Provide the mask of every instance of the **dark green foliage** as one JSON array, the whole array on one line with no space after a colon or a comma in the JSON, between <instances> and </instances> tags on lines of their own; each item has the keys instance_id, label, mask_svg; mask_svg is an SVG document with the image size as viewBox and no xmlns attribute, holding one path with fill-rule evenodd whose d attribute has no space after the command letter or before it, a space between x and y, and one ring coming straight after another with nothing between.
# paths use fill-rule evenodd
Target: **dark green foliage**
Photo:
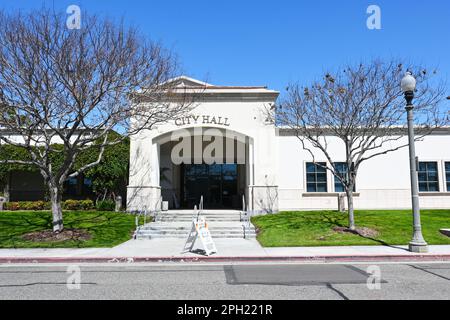
<instances>
[{"instance_id":1,"label":"dark green foliage","mask_svg":"<svg viewBox=\"0 0 450 320\"><path fill-rule=\"evenodd\" d=\"M96 193L97 197L102 199L113 198L123 192L127 183L128 174L129 152L129 139L125 139L124 141L115 145L106 148L101 162L96 166L86 171L84 176L92 180L94 193ZM19 147L8 145L0 145L0 160L15 160L30 161L29 153L24 149ZM4 164L0 163L0 184L5 181L6 173L14 171L38 171L37 167L33 165L9 164ZM78 169L87 164L93 162L98 158L99 152L99 148L93 147L81 153L77 159L73 169L74 170ZM61 164L63 160L63 152L52 152L50 155L50 160L54 169L58 168ZM63 145L52 145L53 150L63 151Z\"/></svg>"},{"instance_id":2,"label":"dark green foliage","mask_svg":"<svg viewBox=\"0 0 450 320\"><path fill-rule=\"evenodd\" d=\"M13 146L1 144L0 147L0 160L19 160L26 161L30 160L30 155L25 149ZM17 164L6 164L0 163L0 184L2 184L5 180L7 173L13 171L37 171L37 167L33 166Z\"/></svg>"},{"instance_id":3,"label":"dark green foliage","mask_svg":"<svg viewBox=\"0 0 450 320\"><path fill-rule=\"evenodd\" d=\"M115 202L112 200L106 199L108 200L103 200L97 201L96 208L97 210L102 211L114 211L115 207Z\"/></svg>"},{"instance_id":4,"label":"dark green foliage","mask_svg":"<svg viewBox=\"0 0 450 320\"><path fill-rule=\"evenodd\" d=\"M99 199L114 199L115 197L123 192L127 184L129 159L129 139L125 139L122 143L110 147L105 150L102 161L96 166L86 171L85 176L91 179L93 184L92 186L94 191ZM98 153L93 152L91 153L85 153L79 158L84 163L95 161L94 156L98 155Z\"/></svg>"}]
</instances>

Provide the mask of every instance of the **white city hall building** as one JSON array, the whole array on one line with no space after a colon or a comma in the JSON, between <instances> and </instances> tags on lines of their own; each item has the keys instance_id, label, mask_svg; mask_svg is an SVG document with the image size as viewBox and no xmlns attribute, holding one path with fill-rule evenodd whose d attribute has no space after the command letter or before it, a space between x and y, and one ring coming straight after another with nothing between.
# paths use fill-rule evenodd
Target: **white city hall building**
<instances>
[{"instance_id":1,"label":"white city hall building","mask_svg":"<svg viewBox=\"0 0 450 320\"><path fill-rule=\"evenodd\" d=\"M202 195L204 209L241 209L244 197L249 210L259 213L293 210L336 209L338 204L337 195L344 190L338 180L327 170L313 164L311 155L303 149L299 140L291 130L277 127L268 119L266 110L276 103L279 92L262 87L216 86L186 77L180 77L173 80L178 88L200 92L193 108L188 114L169 123L155 127L151 130L142 131L131 139L129 184L127 190L127 210L159 207L161 199L168 202L169 209L191 209L200 202ZM408 147L399 150L375 157L363 163L359 169L354 193L356 209L411 208ZM441 129L415 143L419 161L418 174L419 180L420 204L422 208L450 208L450 129ZM331 136L328 151L335 162L344 161L345 147ZM325 157L318 149L314 161L326 163Z\"/></svg>"}]
</instances>

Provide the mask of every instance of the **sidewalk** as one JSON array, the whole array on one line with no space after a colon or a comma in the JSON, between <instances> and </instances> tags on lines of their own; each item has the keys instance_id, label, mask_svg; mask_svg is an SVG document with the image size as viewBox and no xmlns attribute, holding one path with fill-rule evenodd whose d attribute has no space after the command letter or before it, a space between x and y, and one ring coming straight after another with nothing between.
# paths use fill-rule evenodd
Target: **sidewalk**
<instances>
[{"instance_id":1,"label":"sidewalk","mask_svg":"<svg viewBox=\"0 0 450 320\"><path fill-rule=\"evenodd\" d=\"M254 239L216 239L215 241L218 252L208 257L200 254L190 253L181 253L184 245L184 239L169 239L138 240L130 240L113 248L49 249L0 249L0 263L55 263L114 262L244 262L273 261L322 262L409 261L450 261L450 245L439 245L429 246L429 253L423 254L407 252L407 246L351 246L329 247L294 247L264 248Z\"/></svg>"}]
</instances>

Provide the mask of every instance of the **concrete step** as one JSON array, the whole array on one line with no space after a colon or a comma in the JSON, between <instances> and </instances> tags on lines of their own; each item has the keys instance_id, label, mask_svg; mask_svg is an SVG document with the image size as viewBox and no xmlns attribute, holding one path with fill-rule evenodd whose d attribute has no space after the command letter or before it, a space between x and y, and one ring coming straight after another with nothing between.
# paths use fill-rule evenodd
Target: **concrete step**
<instances>
[{"instance_id":1,"label":"concrete step","mask_svg":"<svg viewBox=\"0 0 450 320\"><path fill-rule=\"evenodd\" d=\"M182 232L187 233L191 231L191 229L189 228L143 228L139 229L139 232ZM208 229L212 232L243 232L243 228L216 228L212 229ZM253 228L249 228L251 229L246 229L246 232L255 232L257 231Z\"/></svg>"},{"instance_id":2,"label":"concrete step","mask_svg":"<svg viewBox=\"0 0 450 320\"><path fill-rule=\"evenodd\" d=\"M221 214L215 213L202 213L201 216L241 216L241 214L237 213L219 213ZM164 216L187 216L189 217L196 216L196 214L188 213L187 214L181 213L160 213L157 215Z\"/></svg>"},{"instance_id":3,"label":"concrete step","mask_svg":"<svg viewBox=\"0 0 450 320\"><path fill-rule=\"evenodd\" d=\"M189 213L171 212L162 212L157 215L164 216L194 216L198 214ZM234 213L204 213L204 212L199 215L206 216L238 216L243 215L238 212Z\"/></svg>"},{"instance_id":4,"label":"concrete step","mask_svg":"<svg viewBox=\"0 0 450 320\"><path fill-rule=\"evenodd\" d=\"M203 214L238 214L238 215L243 211L237 210L213 210L205 209L200 212ZM166 211L161 211L161 214L190 214L190 215L194 214L194 211L195 210L170 210ZM195 213L199 213L197 212L199 211L195 212Z\"/></svg>"},{"instance_id":5,"label":"concrete step","mask_svg":"<svg viewBox=\"0 0 450 320\"><path fill-rule=\"evenodd\" d=\"M137 237L150 236L157 236L176 237L187 238L189 231L183 230L141 230L137 232ZM210 233L213 238L218 237L223 238L235 236L242 237L244 236L244 230L210 230ZM253 230L246 230L245 235L250 236L256 236L256 232Z\"/></svg>"},{"instance_id":6,"label":"concrete step","mask_svg":"<svg viewBox=\"0 0 450 320\"><path fill-rule=\"evenodd\" d=\"M144 239L163 238L170 238L187 239L187 235L177 234L138 234L137 236L136 234L136 239ZM233 238L244 238L244 234L221 234L217 235L212 235L213 240L214 239ZM256 238L256 234L246 234L246 238L250 239L254 239Z\"/></svg>"},{"instance_id":7,"label":"concrete step","mask_svg":"<svg viewBox=\"0 0 450 320\"><path fill-rule=\"evenodd\" d=\"M176 238L187 239L187 234L160 234L154 233L156 234L140 234L136 236L136 239L149 238ZM244 234L243 233L239 234L235 233L237 234L212 234L211 236L213 239L218 238L244 238ZM256 238L256 234L246 234L247 239L248 238Z\"/></svg>"},{"instance_id":8,"label":"concrete step","mask_svg":"<svg viewBox=\"0 0 450 320\"><path fill-rule=\"evenodd\" d=\"M181 227L177 226L155 226L147 225L139 229L136 235L136 239L151 238L187 238L190 231L190 226ZM242 226L230 226L228 227L212 227L209 229L212 237L215 238L244 238L244 231ZM256 230L253 228L246 228L245 234L247 238L256 238Z\"/></svg>"},{"instance_id":9,"label":"concrete step","mask_svg":"<svg viewBox=\"0 0 450 320\"><path fill-rule=\"evenodd\" d=\"M137 235L135 239L137 240L146 239L158 239L162 238L173 239L187 239L187 236L183 235L177 235L169 234L171 235L161 234L146 234L144 235ZM216 239L244 239L244 235L242 234L228 234L224 235L216 235L212 236L213 240ZM252 234L245 235L245 239L256 239L256 235Z\"/></svg>"},{"instance_id":10,"label":"concrete step","mask_svg":"<svg viewBox=\"0 0 450 320\"><path fill-rule=\"evenodd\" d=\"M136 239L169 238L186 238L191 230L192 226L192 220L195 216L193 210L172 210L160 213L157 217L156 221L139 227L136 233ZM244 232L242 223L240 219L242 215L240 211L236 210L205 210L201 212L208 224L208 227L213 238L244 238ZM256 238L256 232L255 227L251 226L246 228L245 233L247 238Z\"/></svg>"},{"instance_id":11,"label":"concrete step","mask_svg":"<svg viewBox=\"0 0 450 320\"><path fill-rule=\"evenodd\" d=\"M239 219L242 217L238 215L201 215L207 219L213 218L232 219ZM159 215L155 218L182 218L189 219L191 220L195 218L195 216L189 215Z\"/></svg>"},{"instance_id":12,"label":"concrete step","mask_svg":"<svg viewBox=\"0 0 450 320\"><path fill-rule=\"evenodd\" d=\"M190 232L192 228L188 227L184 228L164 227L144 227L146 228L141 228L138 230L142 232L149 231L166 231L179 232L177 231L186 232ZM227 228L210 228L208 229L212 232L216 232L221 231L221 232L234 231L243 231L243 227L229 227ZM255 229L253 228L248 228L245 230L250 231L255 231Z\"/></svg>"},{"instance_id":13,"label":"concrete step","mask_svg":"<svg viewBox=\"0 0 450 320\"><path fill-rule=\"evenodd\" d=\"M162 223L168 222L166 223L178 222L191 223L192 221L192 219L177 219L166 218L162 219L156 219L155 222L164 222ZM206 219L207 224L208 223L215 222L232 222L237 223L242 222L241 220L237 219L229 219L213 218L209 218L211 219Z\"/></svg>"},{"instance_id":14,"label":"concrete step","mask_svg":"<svg viewBox=\"0 0 450 320\"><path fill-rule=\"evenodd\" d=\"M137 232L142 234L147 233L169 233L186 234L190 232L190 230L186 229L145 229L141 229ZM242 228L240 229L211 229L209 230L211 234L222 233L243 233L244 231ZM256 233L256 231L254 230L248 229L244 232L249 233Z\"/></svg>"},{"instance_id":15,"label":"concrete step","mask_svg":"<svg viewBox=\"0 0 450 320\"><path fill-rule=\"evenodd\" d=\"M159 228L151 227L147 227L145 228L141 228L137 231L142 232L163 232L161 231L168 232L183 232L187 233L191 231L191 228L179 228L163 227ZM210 233L211 232L243 232L244 229L242 227L238 228L234 227L230 227L228 228L209 228ZM253 228L248 228L247 227L246 232L255 232L257 231Z\"/></svg>"},{"instance_id":16,"label":"concrete step","mask_svg":"<svg viewBox=\"0 0 450 320\"><path fill-rule=\"evenodd\" d=\"M210 219L218 218L223 219L241 219L242 216L238 214L202 214L201 216L205 217L207 220ZM170 218L185 219L189 219L191 220L197 216L190 214L160 214L156 216L157 219L162 218Z\"/></svg>"},{"instance_id":17,"label":"concrete step","mask_svg":"<svg viewBox=\"0 0 450 320\"><path fill-rule=\"evenodd\" d=\"M193 219L189 219L171 218L164 218L160 219L156 219L155 222L191 222L192 220ZM240 218L235 219L217 218L207 218L206 221L208 222L215 221L228 222L226 221L235 222L240 222L242 221L238 219Z\"/></svg>"},{"instance_id":18,"label":"concrete step","mask_svg":"<svg viewBox=\"0 0 450 320\"><path fill-rule=\"evenodd\" d=\"M190 215L171 215L163 216L165 215L160 215L155 218L157 219L184 219L191 220L196 218ZM236 219L240 221L241 217L237 215L230 216L220 215L208 216L210 215L206 215L204 216L206 220L215 219L222 219L226 220L228 219L232 220Z\"/></svg>"},{"instance_id":19,"label":"concrete step","mask_svg":"<svg viewBox=\"0 0 450 320\"><path fill-rule=\"evenodd\" d=\"M192 226L191 221L185 222L175 221L177 222L154 222L145 224L140 226L141 229L152 228L160 228L183 229L190 229ZM227 221L223 222L221 221L217 221L211 222L207 221L209 229L226 228L238 228L242 229L243 225L241 222ZM252 225L249 227L253 227Z\"/></svg>"},{"instance_id":20,"label":"concrete step","mask_svg":"<svg viewBox=\"0 0 450 320\"><path fill-rule=\"evenodd\" d=\"M143 240L147 239L148 240L158 238L171 238L182 239L186 239L186 237L185 236L177 235L138 235L135 240ZM243 235L225 235L221 236L213 236L213 239L224 239L231 238L236 239L234 238L239 238L244 239ZM255 239L257 235L248 235L247 234L246 239Z\"/></svg>"}]
</instances>

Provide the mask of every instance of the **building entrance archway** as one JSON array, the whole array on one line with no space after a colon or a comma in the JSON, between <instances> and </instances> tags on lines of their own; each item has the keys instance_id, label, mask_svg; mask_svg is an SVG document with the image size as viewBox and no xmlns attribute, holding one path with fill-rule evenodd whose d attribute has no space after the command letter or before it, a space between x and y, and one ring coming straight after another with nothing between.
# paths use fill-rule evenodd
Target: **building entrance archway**
<instances>
[{"instance_id":1,"label":"building entrance archway","mask_svg":"<svg viewBox=\"0 0 450 320\"><path fill-rule=\"evenodd\" d=\"M215 133L222 132L221 134L213 137L205 135L200 137L201 145L200 149L193 141L190 151L185 154L181 154L183 159L181 163L174 159L174 150L180 142L169 138L174 132L165 134L164 136L154 140L158 145L158 159L161 193L163 201L169 201L169 209L190 209L199 204L202 195L204 209L242 209L242 197L247 196L248 186L252 178L249 163L249 151L252 147L252 139L237 133L227 134L214 127ZM212 143L218 138L223 138L223 149L220 153L222 158L213 162L203 159L201 154L211 148ZM200 138L192 130L190 139L194 140ZM204 130L201 132L209 132ZM215 151L216 156L218 151Z\"/></svg>"}]
</instances>

